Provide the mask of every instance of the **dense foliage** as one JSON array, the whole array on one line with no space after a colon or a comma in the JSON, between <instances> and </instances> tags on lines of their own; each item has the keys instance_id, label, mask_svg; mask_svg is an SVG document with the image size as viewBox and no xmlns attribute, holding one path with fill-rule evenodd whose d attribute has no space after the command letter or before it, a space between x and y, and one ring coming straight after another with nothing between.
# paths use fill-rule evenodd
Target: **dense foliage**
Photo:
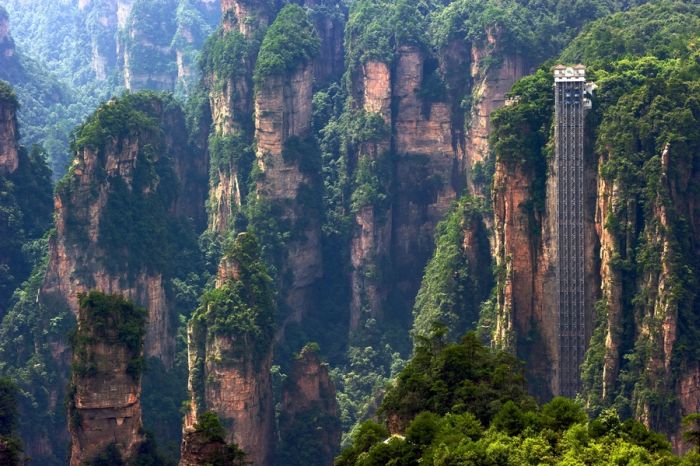
<instances>
[{"instance_id":1,"label":"dense foliage","mask_svg":"<svg viewBox=\"0 0 700 466\"><path fill-rule=\"evenodd\" d=\"M22 452L22 445L21 440L16 435L16 431L18 424L18 412L16 404L16 399L17 387L9 378L3 377L0 380L0 464L11 466L23 464L21 460Z\"/></svg>"},{"instance_id":2,"label":"dense foliage","mask_svg":"<svg viewBox=\"0 0 700 466\"><path fill-rule=\"evenodd\" d=\"M143 349L148 313L146 309L136 306L130 301L119 295L107 295L95 290L88 293L79 295L79 301L80 309L77 329L72 339L74 357L73 362L73 374L82 377L92 377L97 375L98 366L90 347L100 342L122 346L129 358L127 362L127 373L136 380L140 378L144 365Z\"/></svg>"},{"instance_id":3,"label":"dense foliage","mask_svg":"<svg viewBox=\"0 0 700 466\"><path fill-rule=\"evenodd\" d=\"M309 62L318 53L320 42L316 31L303 8L295 4L291 3L283 7L266 33L260 48L256 63L254 79L259 85L266 78L273 75L280 75L293 72L298 65Z\"/></svg>"},{"instance_id":4,"label":"dense foliage","mask_svg":"<svg viewBox=\"0 0 700 466\"><path fill-rule=\"evenodd\" d=\"M416 298L412 334L415 339L429 338L435 328L444 328L448 333L451 341L468 330L474 330L480 317L479 313L482 302L487 298L492 286L488 237L481 221L484 212L482 203L478 198L464 197L454 207L445 220L438 224L435 234L436 240L435 251L425 270L421 286ZM465 244L466 234L474 238L474 243Z\"/></svg>"},{"instance_id":5,"label":"dense foliage","mask_svg":"<svg viewBox=\"0 0 700 466\"><path fill-rule=\"evenodd\" d=\"M699 459L694 452L682 459L672 456L669 443L661 436L648 430L640 423L630 420L622 422L614 410L606 411L594 420L589 420L581 407L574 401L559 397L539 407L524 392L524 380L515 359L502 353L494 353L481 345L473 334L467 334L459 344L446 345L437 340L423 344L385 396L381 411L393 435L386 426L367 420L354 432L352 444L335 460L336 466L393 464L400 465L422 464L431 465L467 464L472 465L576 465L643 464L692 465Z\"/></svg>"},{"instance_id":6,"label":"dense foliage","mask_svg":"<svg viewBox=\"0 0 700 466\"><path fill-rule=\"evenodd\" d=\"M237 345L237 351L245 352L259 358L265 356L274 332L275 299L271 279L267 272L267 268L260 255L260 247L254 235L250 233L240 233L224 250L223 260L233 275L226 278L222 285L206 292L203 296L199 307L192 317L193 325L205 325L209 336L226 335L244 344Z\"/></svg>"},{"instance_id":7,"label":"dense foliage","mask_svg":"<svg viewBox=\"0 0 700 466\"><path fill-rule=\"evenodd\" d=\"M209 3L185 0L133 2L134 14L130 14L123 30L118 27L116 2L93 1L85 4L18 0L9 0L3 3L9 12L11 32L16 40L17 52L0 67L0 79L8 80L16 87L22 109L18 115L23 128L23 143L28 146L40 143L49 154L49 163L56 178L60 178L70 163L70 135L72 130L102 102L124 90L124 53L128 49L132 74L146 72L156 77L165 74L179 97L189 96L200 75L195 65L199 56L199 49L217 22L221 11ZM176 82L176 51L180 52L183 69L190 72ZM160 82L153 79L138 83L137 88L162 88ZM134 44L139 39L142 45Z\"/></svg>"},{"instance_id":8,"label":"dense foliage","mask_svg":"<svg viewBox=\"0 0 700 466\"><path fill-rule=\"evenodd\" d=\"M45 153L39 146L35 146L29 151L23 147L19 148L18 156L19 162L18 169L10 174L0 176L0 316L4 315L9 306L12 294L30 274L37 260L35 252L39 241L50 225L52 209L52 186L50 172L46 164Z\"/></svg>"}]
</instances>

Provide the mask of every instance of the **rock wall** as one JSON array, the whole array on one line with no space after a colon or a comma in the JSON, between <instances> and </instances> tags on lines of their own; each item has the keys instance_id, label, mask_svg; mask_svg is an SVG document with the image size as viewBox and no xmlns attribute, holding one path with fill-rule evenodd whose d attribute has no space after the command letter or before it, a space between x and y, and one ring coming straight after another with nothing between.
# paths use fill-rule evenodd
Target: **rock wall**
<instances>
[{"instance_id":1,"label":"rock wall","mask_svg":"<svg viewBox=\"0 0 700 466\"><path fill-rule=\"evenodd\" d=\"M275 446L275 417L271 375L274 327L272 329L274 312L271 291L268 295L269 302L254 293L264 293L269 283L260 283L270 277L257 275L260 262L258 250L247 252L240 256L224 256L217 277L216 292L227 294L230 299L225 303L237 303L235 307L223 309L209 299L195 314L188 325L188 356L189 374L188 387L191 395L190 409L184 420L184 440L183 451L193 451L197 449L196 437L192 436L199 418L205 411L213 411L221 420L226 431L225 442L234 442L246 454L246 460L257 466L271 465ZM226 320L252 319L244 329L237 327L222 329ZM236 239L237 245L250 238L250 234L242 233ZM247 332L249 325L256 326L257 331ZM224 311L224 316L216 315Z\"/></svg>"},{"instance_id":2,"label":"rock wall","mask_svg":"<svg viewBox=\"0 0 700 466\"><path fill-rule=\"evenodd\" d=\"M247 38L251 38L258 33L265 30L272 20L275 13L271 7L275 2L263 2L255 0L221 0L222 22L222 26L225 31L237 30Z\"/></svg>"},{"instance_id":3,"label":"rock wall","mask_svg":"<svg viewBox=\"0 0 700 466\"><path fill-rule=\"evenodd\" d=\"M18 141L19 135L17 129L17 119L16 115L17 105L14 96L10 95L6 96L0 94L0 175L5 175L13 173L18 167L19 163L18 148Z\"/></svg>"},{"instance_id":4,"label":"rock wall","mask_svg":"<svg viewBox=\"0 0 700 466\"><path fill-rule=\"evenodd\" d=\"M4 8L0 7L0 59L7 59L13 57L15 54L15 50L14 41L11 35L10 28L9 16Z\"/></svg>"},{"instance_id":5,"label":"rock wall","mask_svg":"<svg viewBox=\"0 0 700 466\"><path fill-rule=\"evenodd\" d=\"M303 5L310 10L310 16L321 41L320 54L314 62L314 76L316 88L322 88L327 84L340 78L344 70L344 34L345 12L341 5L336 4L334 9L329 7L323 0L305 0Z\"/></svg>"},{"instance_id":6,"label":"rock wall","mask_svg":"<svg viewBox=\"0 0 700 466\"><path fill-rule=\"evenodd\" d=\"M279 430L282 445L289 441L290 448L311 448L311 451L299 452L314 459L314 464L321 466L329 466L333 464L333 460L340 448L341 430L338 405L336 399L334 385L330 379L328 365L322 362L316 349L306 346L294 362L291 371L283 389ZM310 432L314 441L312 446L294 444L295 440L301 436L305 432ZM279 459L284 463L284 457Z\"/></svg>"},{"instance_id":7,"label":"rock wall","mask_svg":"<svg viewBox=\"0 0 700 466\"><path fill-rule=\"evenodd\" d=\"M469 123L466 139L466 158L469 164L468 169L471 173L477 164L485 165L490 157L489 138L491 113L505 104L507 94L515 82L526 74L528 70L524 60L521 55L505 54L500 50L501 45L498 37L489 30L484 44L472 44L470 72L473 83L471 93L472 105L468 119ZM469 176L470 188L476 194L485 195L488 191L488 186L475 186L473 177ZM493 63L492 57L498 55L503 55L502 61Z\"/></svg>"},{"instance_id":8,"label":"rock wall","mask_svg":"<svg viewBox=\"0 0 700 466\"><path fill-rule=\"evenodd\" d=\"M371 317L381 317L389 291L381 285L381 280L388 271L376 265L389 263L391 249L392 221L391 208L383 208L372 203L355 207L355 224L352 232L350 256L351 260L351 278L350 331L356 330L360 324L363 312L368 312ZM364 63L359 71L360 75L356 92L363 112L380 116L386 127L391 128L392 122L391 102L392 96L390 68L386 63L372 60ZM390 134L386 134L364 143L358 148L358 160L365 158L372 163L381 163L381 158L385 157L391 146ZM387 191L391 189L391 179L383 179L384 187Z\"/></svg>"},{"instance_id":9,"label":"rock wall","mask_svg":"<svg viewBox=\"0 0 700 466\"><path fill-rule=\"evenodd\" d=\"M174 300L166 275L172 271L146 267L135 270L133 265L142 259L133 255L133 251L111 250L103 241L106 228L103 224L106 207L125 190L132 191L136 179L143 183L143 178L136 178L141 173L136 169L147 163L168 165L171 179L152 178L139 187L142 191L133 194L145 202L164 193L159 188L174 187L176 193L169 201L167 216L201 225L204 215L203 209L206 169L206 159L192 152L187 143L184 116L179 109L165 106L164 102L152 101L149 113L157 119L159 128L154 131L142 127L125 135L114 135L100 148L84 147L79 150L62 189L58 188L55 200L56 235L51 238L49 249L49 264L41 291L41 298L47 302L64 302L74 313L78 312L78 294L95 288L107 293L123 294L150 311L146 343L146 355L161 358L167 366L172 362L174 355ZM149 146L158 148L150 159L145 159L144 149Z\"/></svg>"},{"instance_id":10,"label":"rock wall","mask_svg":"<svg viewBox=\"0 0 700 466\"><path fill-rule=\"evenodd\" d=\"M601 306L603 319L599 325L596 337L603 342L600 372L600 387L589 387L588 396L599 396L597 403L610 405L622 390L629 390L632 414L647 426L668 435L676 451L686 451L690 448L683 441L679 421L682 416L700 411L700 366L685 348L689 344L688 327L697 306L694 291L678 292L678 287L688 290L694 289L696 279L679 270L680 264L696 263L700 252L694 239L700 232L700 207L693 196L686 195L700 182L700 170L683 152L667 144L658 158L659 172L658 183L649 181L648 192L653 193L649 203L643 210L638 207L638 200L616 180L600 175L598 184L597 229L600 239ZM636 278L630 278L634 273L622 269L625 260L633 255L638 266ZM635 387L626 387L622 380L624 370L637 376ZM599 167L603 167L610 156L604 153L599 156ZM686 225L679 239L679 221ZM687 247L682 259L678 255L681 247ZM654 254L650 264L648 254Z\"/></svg>"},{"instance_id":11,"label":"rock wall","mask_svg":"<svg viewBox=\"0 0 700 466\"><path fill-rule=\"evenodd\" d=\"M529 164L497 161L493 187L494 211L494 239L497 276L497 303L498 313L494 336L495 343L501 347L510 349L526 362L529 390L541 400L547 400L559 393L559 332L556 267L558 259L557 246L556 204L557 182L555 163L550 159L547 168L544 208L540 210L534 207L533 198L539 174ZM596 233L596 187L597 179L595 157L590 150L585 153L584 172L586 202L584 209L585 262L586 299L591 311L587 324L589 336L593 328L593 305L597 299L600 281L598 277L598 241Z\"/></svg>"},{"instance_id":12,"label":"rock wall","mask_svg":"<svg viewBox=\"0 0 700 466\"><path fill-rule=\"evenodd\" d=\"M175 88L177 78L176 55L171 42L177 31L176 19L172 9L176 7L175 2L170 5L145 2L136 2L128 15L125 27L120 30L120 57L123 62L123 74L125 87L129 90L149 89L171 91Z\"/></svg>"},{"instance_id":13,"label":"rock wall","mask_svg":"<svg viewBox=\"0 0 700 466\"><path fill-rule=\"evenodd\" d=\"M93 459L113 443L125 460L134 457L140 444L145 440L142 428L140 399L141 395L141 380L140 371L134 372L133 361L142 357L143 334L135 337L141 339L135 348L129 347L120 333L125 317L130 319L131 315L119 315L131 304L121 301L98 316L83 303L78 312L78 327L74 344L73 371L69 404L69 428L71 436L71 466L80 466ZM125 324L132 326L144 323L131 320Z\"/></svg>"},{"instance_id":14,"label":"rock wall","mask_svg":"<svg viewBox=\"0 0 700 466\"><path fill-rule=\"evenodd\" d=\"M392 233L392 257L397 283L396 288L402 308L411 308L421 280L423 269L431 256L434 242L433 233L436 225L445 215L464 183L464 174L460 172L460 160L464 157L459 152L459 146L453 146L451 108L447 102L421 98L419 94L426 83L424 74L427 58L421 50L413 46L402 46L399 51L394 73L392 94L396 107L393 125L393 146L397 155L395 197L393 210Z\"/></svg>"},{"instance_id":15,"label":"rock wall","mask_svg":"<svg viewBox=\"0 0 700 466\"><path fill-rule=\"evenodd\" d=\"M303 190L318 192L318 174L305 168L305 159L312 163L317 156L304 142L311 141L311 106L313 93L313 63L300 64L290 75L272 75L258 86L255 99L255 130L257 146L256 163L262 175L256 183L257 202L268 203L276 212L276 221L286 225L293 234L285 243L279 276L285 281L280 295L290 311L289 318L293 321L300 321L312 304L313 285L322 275L320 212L309 205L312 200L304 199Z\"/></svg>"}]
</instances>

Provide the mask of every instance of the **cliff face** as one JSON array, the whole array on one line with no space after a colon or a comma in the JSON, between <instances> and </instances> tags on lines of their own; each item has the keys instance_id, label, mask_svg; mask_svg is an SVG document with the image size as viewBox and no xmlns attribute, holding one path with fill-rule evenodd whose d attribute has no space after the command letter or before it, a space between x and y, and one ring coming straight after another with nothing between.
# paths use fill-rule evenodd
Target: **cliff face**
<instances>
[{"instance_id":1,"label":"cliff face","mask_svg":"<svg viewBox=\"0 0 700 466\"><path fill-rule=\"evenodd\" d=\"M392 98L396 101L396 109L393 125L393 143L398 159L396 165L396 196L393 209L392 242L392 258L395 268L398 295L406 301L400 306L410 308L418 288L424 267L432 252L434 228L445 215L464 182L459 160L463 158L459 145L453 145L451 108L448 103L419 97L419 91L427 86L425 71L430 70L430 64L419 48L403 46L399 51L394 73Z\"/></svg>"},{"instance_id":2,"label":"cliff face","mask_svg":"<svg viewBox=\"0 0 700 466\"><path fill-rule=\"evenodd\" d=\"M17 130L16 103L15 99L13 95L0 95L0 175L7 175L13 173L18 167L19 162L18 151L18 142L19 136ZM5 91L4 86L0 91Z\"/></svg>"},{"instance_id":3,"label":"cliff face","mask_svg":"<svg viewBox=\"0 0 700 466\"><path fill-rule=\"evenodd\" d=\"M185 419L183 452L195 451L199 443L193 436L198 422L206 411L213 411L222 420L226 442L235 442L252 464L265 466L271 464L275 440L274 410L271 377L274 312L274 302L270 288L270 279L259 256L259 247L252 234L240 233L222 261L217 280L217 287L204 297L203 304L195 313L188 327L189 388L191 395L190 410ZM183 459L195 454L184 453Z\"/></svg>"},{"instance_id":4,"label":"cliff face","mask_svg":"<svg viewBox=\"0 0 700 466\"><path fill-rule=\"evenodd\" d=\"M599 305L603 311L594 339L597 351L589 355L590 363L595 364L599 387L588 385L589 400L598 403L612 403L621 392L631 394L631 412L647 426L668 434L676 450L688 450L677 422L682 416L700 411L700 368L686 349L689 344L689 323L697 306L693 283L698 280L688 270L681 272L682 264L697 263L698 250L694 240L700 232L698 218L699 207L694 197L686 195L700 182L700 170L685 154L685 146L666 144L651 170L658 171L658 177L649 182L650 195L641 211L637 206L638 202L620 180L603 175L605 166L613 158L608 154L602 154L599 159L601 169L598 188L597 225L601 243L600 268L602 298ZM636 256L638 267L635 278L629 278L634 272L625 269L625 259ZM622 380L625 371L636 375L634 386L626 385ZM660 402L655 399L675 398L675 402ZM640 231L639 237L635 237L634 231ZM633 309L634 319L628 316ZM636 296L631 304L630 296Z\"/></svg>"},{"instance_id":5,"label":"cliff face","mask_svg":"<svg viewBox=\"0 0 700 466\"><path fill-rule=\"evenodd\" d=\"M342 76L344 65L344 51L343 47L344 35L345 13L344 8L335 1L321 0L304 0L304 6L309 9L309 14L320 40L321 45L318 57L314 62L314 76L316 88L321 88L333 81L337 80Z\"/></svg>"},{"instance_id":6,"label":"cliff face","mask_svg":"<svg viewBox=\"0 0 700 466\"><path fill-rule=\"evenodd\" d=\"M278 464L305 464L332 465L340 446L341 430L338 415L339 415L334 386L330 378L327 365L322 363L316 349L306 346L294 362L291 371L283 389L280 420L281 456L278 460ZM295 439L306 438L308 443L300 443Z\"/></svg>"},{"instance_id":7,"label":"cliff face","mask_svg":"<svg viewBox=\"0 0 700 466\"><path fill-rule=\"evenodd\" d=\"M115 130L103 140L80 147L69 174L57 191L55 200L56 235L51 239L48 268L41 292L42 300L65 303L76 315L78 310L77 294L92 289L125 295L150 311L145 354L161 358L168 366L174 355L174 340L175 300L170 280L177 255L187 252L188 222L193 221L195 225L202 223L203 183L206 159L195 154L188 148L183 115L179 109L155 98L136 98L108 102L94 117L93 124L101 125L100 113L125 113L138 126ZM162 247L171 235L180 235L184 249L178 252Z\"/></svg>"},{"instance_id":8,"label":"cliff face","mask_svg":"<svg viewBox=\"0 0 700 466\"><path fill-rule=\"evenodd\" d=\"M465 139L466 145L466 159L468 163L469 178L471 191L482 196L488 192L489 186L484 186L483 181L474 179L474 172L484 168L490 158L489 138L491 113L505 104L506 96L516 81L525 75L528 71L525 61L521 55L504 53L500 50L503 46L501 39L489 31L484 44L472 44L470 71L472 80L471 99L473 103L468 118L468 131ZM487 63L495 56L502 56L501 60L495 63Z\"/></svg>"},{"instance_id":9,"label":"cliff face","mask_svg":"<svg viewBox=\"0 0 700 466\"><path fill-rule=\"evenodd\" d=\"M79 0L78 9L86 18L90 17L90 32L89 36L91 51L91 57L90 64L97 80L107 80L114 72L118 66L119 45L117 39L117 32L124 28L134 0L111 0L98 2L91 0Z\"/></svg>"},{"instance_id":10,"label":"cliff face","mask_svg":"<svg viewBox=\"0 0 700 466\"><path fill-rule=\"evenodd\" d=\"M260 2L253 0L221 0L222 26L225 32L236 30L248 39L252 38L255 34L265 30L273 18L275 2Z\"/></svg>"},{"instance_id":11,"label":"cliff face","mask_svg":"<svg viewBox=\"0 0 700 466\"><path fill-rule=\"evenodd\" d=\"M392 65L370 59L360 66L353 81L354 97L365 112L382 116L387 131L360 145L357 151L359 174L363 168L363 158L375 160L388 153L396 154L387 171L391 178L382 173L382 188L391 200L384 206L376 203L354 204L355 220L351 247L352 275L351 328L357 327L363 308L373 316L381 318L381 310L388 296L379 289L396 288L392 301L398 309L410 309L419 286L423 268L433 252L433 230L463 189L468 185L472 193L483 196L488 188L484 173L489 162L488 132L491 113L504 104L506 94L516 80L526 72L523 60L509 56L491 65L484 64L501 53L498 39L489 34L486 46L453 41L441 48L436 56L431 56L417 46L400 46ZM471 94L472 108L466 116L459 103ZM396 286L380 285L389 275Z\"/></svg>"},{"instance_id":12,"label":"cliff face","mask_svg":"<svg viewBox=\"0 0 700 466\"><path fill-rule=\"evenodd\" d=\"M4 8L0 8L0 58L4 59L8 59L14 56L15 52L14 40L13 39L10 32L9 16Z\"/></svg>"},{"instance_id":13,"label":"cliff face","mask_svg":"<svg viewBox=\"0 0 700 466\"><path fill-rule=\"evenodd\" d=\"M290 75L274 75L259 84L255 100L255 121L257 148L257 166L262 174L256 185L257 202L269 205L276 215L281 229L295 232L293 237L286 241L280 258L281 262L280 277L287 282L283 292L283 299L291 311L290 318L298 322L311 304L312 284L322 276L320 237L320 213L311 207L312 199L305 199L303 191L317 192L317 174L308 168L318 166L318 153L314 151L314 144L310 138L313 67L311 63L301 65Z\"/></svg>"},{"instance_id":14,"label":"cliff face","mask_svg":"<svg viewBox=\"0 0 700 466\"><path fill-rule=\"evenodd\" d=\"M69 404L69 428L72 440L70 466L79 466L93 459L113 444L125 459L133 458L138 447L144 440L142 429L140 400L141 392L140 372L143 356L143 337L145 330L146 309L135 307L120 297L91 292L87 295L81 295L78 316L78 326L74 340L72 388Z\"/></svg>"},{"instance_id":15,"label":"cliff face","mask_svg":"<svg viewBox=\"0 0 700 466\"><path fill-rule=\"evenodd\" d=\"M152 2L136 1L131 9L127 18L126 25L120 32L122 39L120 43L120 50L123 55L123 70L125 87L130 90L146 89L167 90L173 90L177 79L176 56L175 52L171 45L171 41L177 30L176 20L173 11L177 6L175 1L167 2Z\"/></svg>"},{"instance_id":16,"label":"cliff face","mask_svg":"<svg viewBox=\"0 0 700 466\"><path fill-rule=\"evenodd\" d=\"M514 126L507 126L508 133L517 132L524 136L512 147L500 144L501 154L497 150L493 192L494 212L494 236L497 277L497 318L495 324L494 340L498 346L511 349L526 362L530 391L545 400L558 393L559 387L558 359L559 347L559 325L557 311L557 249L556 200L557 186L556 167L552 159L548 161L545 146L548 140L553 109L549 107L541 113L522 113ZM584 178L586 198L584 209L585 261L586 300L591 309L598 296L598 244L595 219L597 174L595 168L595 157L588 148L585 155ZM538 78L542 94L550 92L551 79L539 73ZM534 96L525 94L517 96L527 105ZM588 318L587 330L592 333L593 318L592 311ZM527 141L540 140L534 153ZM512 104L514 113L518 111L519 101ZM592 146L588 138L586 147Z\"/></svg>"},{"instance_id":17,"label":"cliff face","mask_svg":"<svg viewBox=\"0 0 700 466\"><path fill-rule=\"evenodd\" d=\"M381 317L383 305L387 298L388 290L381 286L381 280L388 271L377 267L378 264L388 264L391 248L392 218L390 206L373 202L364 202L352 206L355 216L355 224L352 234L350 255L352 268L351 275L350 331L358 328L363 312L368 311L372 317ZM391 104L391 74L389 66L381 61L371 60L362 65L360 72L358 95L364 112L379 117L378 123L389 129L392 121ZM369 141L363 142L358 151L358 164L365 164L368 168L376 168L376 164L382 164L390 148L391 141L389 132L385 130ZM385 191L390 191L391 178L383 180Z\"/></svg>"}]
</instances>

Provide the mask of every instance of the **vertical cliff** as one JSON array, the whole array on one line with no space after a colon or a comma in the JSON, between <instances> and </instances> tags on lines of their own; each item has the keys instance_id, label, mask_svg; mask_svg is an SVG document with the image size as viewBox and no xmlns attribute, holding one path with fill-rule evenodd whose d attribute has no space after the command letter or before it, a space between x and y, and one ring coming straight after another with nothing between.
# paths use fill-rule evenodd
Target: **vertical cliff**
<instances>
[{"instance_id":1,"label":"vertical cliff","mask_svg":"<svg viewBox=\"0 0 700 466\"><path fill-rule=\"evenodd\" d=\"M141 372L143 365L143 348L146 329L147 311L134 305L120 296L91 292L79 296L78 326L73 339L73 371L69 404L69 427L72 440L70 466L79 466L91 461L112 446L116 447L120 456L127 460L136 456L139 445L144 441L141 418Z\"/></svg>"},{"instance_id":2,"label":"vertical cliff","mask_svg":"<svg viewBox=\"0 0 700 466\"><path fill-rule=\"evenodd\" d=\"M40 298L47 302L62 302L77 314L77 294L92 289L125 295L149 310L146 355L160 357L168 366L174 357L174 325L178 311L171 279L184 276L197 265L197 249L194 231L203 221L205 158L196 154L187 144L184 117L175 103L150 94L133 94L104 104L79 130L76 137L76 157L69 172L57 188L55 201L56 215L56 233L50 244L48 267Z\"/></svg>"},{"instance_id":3,"label":"vertical cliff","mask_svg":"<svg viewBox=\"0 0 700 466\"><path fill-rule=\"evenodd\" d=\"M391 171L388 167L389 162L391 115L391 74L388 64L378 60L369 60L359 67L356 89L357 101L360 106L357 117L369 131L358 147L357 166L354 182L356 186L351 201L351 208L355 223L352 233L350 250L351 266L350 330L358 329L364 312L373 317L381 317L389 291L381 286L387 275L391 248L392 216L387 194L391 189Z\"/></svg>"},{"instance_id":4,"label":"vertical cliff","mask_svg":"<svg viewBox=\"0 0 700 466\"><path fill-rule=\"evenodd\" d=\"M46 165L45 154L38 146L28 150L19 144L16 113L18 105L13 89L4 82L0 80L0 318L5 315L12 296L15 290L31 273L34 257L23 249L42 236L51 223L51 173Z\"/></svg>"},{"instance_id":5,"label":"vertical cliff","mask_svg":"<svg viewBox=\"0 0 700 466\"><path fill-rule=\"evenodd\" d=\"M14 56L15 52L15 44L10 32L9 16L7 12L4 8L0 7L0 56L4 59L8 59Z\"/></svg>"},{"instance_id":6,"label":"vertical cliff","mask_svg":"<svg viewBox=\"0 0 700 466\"><path fill-rule=\"evenodd\" d=\"M19 163L18 148L19 150L19 136L17 128L17 101L14 93L10 86L3 82L0 82L0 175L4 176L13 173L17 170Z\"/></svg>"},{"instance_id":7,"label":"vertical cliff","mask_svg":"<svg viewBox=\"0 0 700 466\"><path fill-rule=\"evenodd\" d=\"M526 361L530 390L543 400L558 393L558 371L559 325L557 313L556 279L557 253L556 199L557 185L556 168L550 155L551 144L550 131L553 115L552 79L545 70L540 70L513 86L513 102L496 113L492 121L493 127L492 144L497 157L493 189L495 247L497 278L497 314L494 331L494 339L498 346L509 348ZM589 136L586 142L584 179L586 196L584 212L586 302L592 306L596 299L598 283L597 238L595 232L596 176L594 159ZM593 317L592 313L587 318L591 329Z\"/></svg>"},{"instance_id":8,"label":"vertical cliff","mask_svg":"<svg viewBox=\"0 0 700 466\"><path fill-rule=\"evenodd\" d=\"M468 123L467 127L465 155L468 165L470 188L472 192L486 197L489 191L488 180L480 179L492 159L489 138L491 127L490 121L492 112L503 106L506 100L506 95L511 89L514 83L528 72L523 55L505 51L507 44L490 28L486 34L485 41L473 43L471 47L471 67L470 72L472 80L471 97L471 107L467 119Z\"/></svg>"},{"instance_id":9,"label":"vertical cliff","mask_svg":"<svg viewBox=\"0 0 700 466\"><path fill-rule=\"evenodd\" d=\"M316 31L320 39L320 48L318 56L314 62L314 78L316 88L322 88L330 83L338 80L342 75L344 68L344 48L343 44L345 17L346 12L344 5L336 0L305 0L304 5L307 9Z\"/></svg>"},{"instance_id":10,"label":"vertical cliff","mask_svg":"<svg viewBox=\"0 0 700 466\"><path fill-rule=\"evenodd\" d=\"M120 32L120 48L123 61L124 86L130 90L148 89L165 90L174 90L177 77L176 56L171 42L177 30L177 24L174 12L178 3L174 0L136 0L131 8L124 27Z\"/></svg>"},{"instance_id":11,"label":"vertical cliff","mask_svg":"<svg viewBox=\"0 0 700 466\"><path fill-rule=\"evenodd\" d=\"M610 105L604 109L599 131L598 154L597 230L600 236L600 269L602 297L597 306L597 325L583 373L586 397L592 408L613 405L642 421L646 425L670 435L675 447L683 449L678 421L682 416L700 410L697 393L700 389L696 357L697 311L698 224L698 207L693 194L700 181L700 171L694 158L700 138L695 127L700 116L688 103L685 92L694 85L682 79L670 78L659 86L643 86L614 100L615 90L611 89L603 96ZM661 100L668 102L663 115L658 114L652 102ZM652 122L655 129L646 133L639 130ZM684 128L682 135L674 130L680 127Z\"/></svg>"},{"instance_id":12,"label":"vertical cliff","mask_svg":"<svg viewBox=\"0 0 700 466\"><path fill-rule=\"evenodd\" d=\"M256 62L255 79L255 136L256 140L255 191L249 211L251 227L260 238L271 263L276 266L285 316L299 322L312 304L313 285L322 275L320 236L320 155L315 139L311 133L311 111L313 92L313 60L319 50L319 39L305 11L297 5L288 5L282 9L266 33Z\"/></svg>"},{"instance_id":13,"label":"vertical cliff","mask_svg":"<svg viewBox=\"0 0 700 466\"><path fill-rule=\"evenodd\" d=\"M184 438L189 444L183 444L183 451L193 449L192 435L205 412L212 411L222 420L226 442L235 442L253 464L265 466L271 464L275 440L275 420L270 369L272 362L275 302L271 280L262 261L258 244L251 233L240 233L225 251L217 278L216 287L204 295L201 306L193 315L188 327L189 388L191 396L190 409L185 419Z\"/></svg>"},{"instance_id":14,"label":"vertical cliff","mask_svg":"<svg viewBox=\"0 0 700 466\"><path fill-rule=\"evenodd\" d=\"M279 426L280 438L280 447L276 463L292 466L312 464L323 465L332 465L340 446L341 432L335 389L329 375L328 366L321 361L318 347L313 344L306 345L293 363L291 371L283 388Z\"/></svg>"}]
</instances>

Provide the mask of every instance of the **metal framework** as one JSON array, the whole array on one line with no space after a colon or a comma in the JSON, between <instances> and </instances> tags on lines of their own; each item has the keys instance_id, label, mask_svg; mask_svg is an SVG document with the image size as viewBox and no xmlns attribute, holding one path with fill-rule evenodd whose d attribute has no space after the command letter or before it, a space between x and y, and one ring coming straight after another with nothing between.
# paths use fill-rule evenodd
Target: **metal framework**
<instances>
[{"instance_id":1,"label":"metal framework","mask_svg":"<svg viewBox=\"0 0 700 466\"><path fill-rule=\"evenodd\" d=\"M585 98L586 85L585 66L566 67L560 65L554 68L555 86L555 152L558 181L557 218L558 264L557 268L560 351L559 357L560 395L572 397L578 393L580 386L580 371L587 345L584 254L584 177L583 173L584 153L584 122L585 112L591 102Z\"/></svg>"}]
</instances>

